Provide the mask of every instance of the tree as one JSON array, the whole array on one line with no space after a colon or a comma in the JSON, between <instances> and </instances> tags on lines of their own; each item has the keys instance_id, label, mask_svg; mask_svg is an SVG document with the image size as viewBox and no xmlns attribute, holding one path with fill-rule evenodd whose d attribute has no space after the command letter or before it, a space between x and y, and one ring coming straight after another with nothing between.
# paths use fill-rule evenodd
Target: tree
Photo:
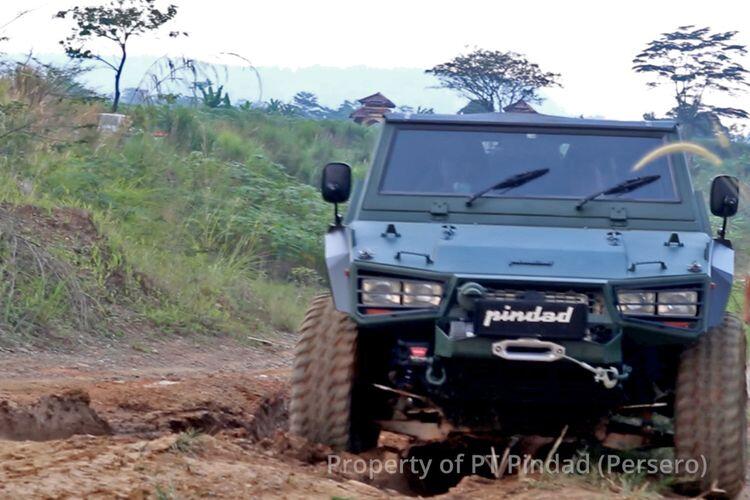
<instances>
[{"instance_id":1,"label":"tree","mask_svg":"<svg viewBox=\"0 0 750 500\"><path fill-rule=\"evenodd\" d=\"M303 91L294 94L291 105L295 107L299 110L299 114L305 117L315 119L324 119L333 111L319 103L317 97L314 93Z\"/></svg>"},{"instance_id":2,"label":"tree","mask_svg":"<svg viewBox=\"0 0 750 500\"><path fill-rule=\"evenodd\" d=\"M527 60L523 55L512 52L504 52L478 49L468 54L460 55L448 62L437 65L425 72L438 78L441 87L457 91L471 101L475 101L488 111L501 111L507 106L520 100L539 103L543 100L538 93L539 89L552 86L559 86L557 79L561 75L543 71L538 65Z\"/></svg>"},{"instance_id":3,"label":"tree","mask_svg":"<svg viewBox=\"0 0 750 500\"><path fill-rule=\"evenodd\" d=\"M131 38L139 36L147 32L156 30L175 17L178 8L174 5L169 5L162 11L155 7L155 0L112 0L109 4L95 7L78 7L58 12L56 17L63 19L70 17L75 23L69 36L60 42L69 58L80 60L86 59L97 61L115 72L114 84L115 88L112 111L117 112L121 94L120 83L127 56L127 45ZM106 39L115 43L119 49L119 53L113 61L93 52L87 46L97 39ZM170 37L180 36L179 32L169 32Z\"/></svg>"},{"instance_id":4,"label":"tree","mask_svg":"<svg viewBox=\"0 0 750 500\"><path fill-rule=\"evenodd\" d=\"M215 91L212 83L209 79L208 81L196 83L197 89L201 92L202 102L207 108L232 108L229 94L223 92L224 86L220 84Z\"/></svg>"},{"instance_id":5,"label":"tree","mask_svg":"<svg viewBox=\"0 0 750 500\"><path fill-rule=\"evenodd\" d=\"M278 99L271 98L268 102L266 102L263 108L266 113L290 117L299 116L300 110L292 104L286 103Z\"/></svg>"},{"instance_id":6,"label":"tree","mask_svg":"<svg viewBox=\"0 0 750 500\"><path fill-rule=\"evenodd\" d=\"M6 22L0 25L0 42L4 42L9 40L9 37L5 35L7 28L12 24L32 11L31 9L27 9L19 12L12 18Z\"/></svg>"},{"instance_id":7,"label":"tree","mask_svg":"<svg viewBox=\"0 0 750 500\"><path fill-rule=\"evenodd\" d=\"M732 42L737 31L713 32L708 27L698 28L692 25L678 27L675 31L663 34L658 38L648 43L645 49L633 59L633 68L636 72L650 75L652 79L646 85L651 88L664 84L670 84L673 88L676 105L668 114L694 130L711 128L710 122L712 117L746 118L750 117L746 110L729 107L721 107L709 104L704 100L711 91L723 92L733 96L742 91L749 85L747 81L748 71L740 63L733 59L748 54L745 46Z\"/></svg>"},{"instance_id":8,"label":"tree","mask_svg":"<svg viewBox=\"0 0 750 500\"><path fill-rule=\"evenodd\" d=\"M419 106L415 109L414 107L407 105L399 106L398 110L400 113L419 114L435 114L434 108Z\"/></svg>"},{"instance_id":9,"label":"tree","mask_svg":"<svg viewBox=\"0 0 750 500\"><path fill-rule=\"evenodd\" d=\"M344 100L335 110L331 110L326 118L336 120L345 120L349 119L351 114L358 108L357 102L352 100Z\"/></svg>"}]
</instances>

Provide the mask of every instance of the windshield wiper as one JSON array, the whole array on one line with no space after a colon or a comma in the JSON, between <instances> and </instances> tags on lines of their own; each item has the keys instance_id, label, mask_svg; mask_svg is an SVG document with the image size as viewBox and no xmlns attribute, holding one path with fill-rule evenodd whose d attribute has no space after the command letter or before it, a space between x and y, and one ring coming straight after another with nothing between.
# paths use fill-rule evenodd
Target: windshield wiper
<instances>
[{"instance_id":1,"label":"windshield wiper","mask_svg":"<svg viewBox=\"0 0 750 500\"><path fill-rule=\"evenodd\" d=\"M612 187L595 193L580 200L576 206L576 210L581 210L584 205L598 197L603 195L622 194L627 193L654 182L661 178L661 175L655 175L645 176L632 178L619 183Z\"/></svg>"},{"instance_id":2,"label":"windshield wiper","mask_svg":"<svg viewBox=\"0 0 750 500\"><path fill-rule=\"evenodd\" d=\"M525 184L548 173L550 169L546 168L523 172L506 178L489 186L471 195L467 201L465 202L466 206L471 206L474 201L492 190L504 189L508 190Z\"/></svg>"}]
</instances>

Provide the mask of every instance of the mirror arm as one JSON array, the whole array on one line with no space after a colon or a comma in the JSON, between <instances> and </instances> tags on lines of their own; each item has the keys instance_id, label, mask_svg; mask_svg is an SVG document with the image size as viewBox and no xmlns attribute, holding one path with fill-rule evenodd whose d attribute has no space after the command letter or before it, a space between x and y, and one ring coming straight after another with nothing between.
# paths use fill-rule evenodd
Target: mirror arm
<instances>
[{"instance_id":1,"label":"mirror arm","mask_svg":"<svg viewBox=\"0 0 750 500\"><path fill-rule=\"evenodd\" d=\"M718 239L723 242L727 242L726 238L727 222L728 217L724 216L722 219L722 226L720 230L719 228L718 235ZM724 205L731 205L736 206L738 201L735 197L726 196L724 199Z\"/></svg>"},{"instance_id":2,"label":"mirror arm","mask_svg":"<svg viewBox=\"0 0 750 500\"><path fill-rule=\"evenodd\" d=\"M342 217L338 209L338 203L333 203L334 209L334 222L333 227L337 228L342 226Z\"/></svg>"},{"instance_id":3,"label":"mirror arm","mask_svg":"<svg viewBox=\"0 0 750 500\"><path fill-rule=\"evenodd\" d=\"M723 217L722 221L722 225L721 229L719 229L718 234L718 238L721 242L726 240L725 236L726 234L727 221L727 217Z\"/></svg>"}]
</instances>

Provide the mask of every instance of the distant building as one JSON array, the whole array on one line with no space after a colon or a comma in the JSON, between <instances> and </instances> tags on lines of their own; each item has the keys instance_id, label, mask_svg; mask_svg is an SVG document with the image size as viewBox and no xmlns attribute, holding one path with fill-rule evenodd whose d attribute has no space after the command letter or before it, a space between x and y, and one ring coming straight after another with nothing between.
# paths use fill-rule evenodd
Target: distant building
<instances>
[{"instance_id":1,"label":"distant building","mask_svg":"<svg viewBox=\"0 0 750 500\"><path fill-rule=\"evenodd\" d=\"M528 113L537 114L537 111L526 102L522 99L521 99L503 108L503 111L507 113Z\"/></svg>"},{"instance_id":2,"label":"distant building","mask_svg":"<svg viewBox=\"0 0 750 500\"><path fill-rule=\"evenodd\" d=\"M107 134L113 134L128 126L128 118L125 114L111 113L99 113L99 120L97 129L100 133Z\"/></svg>"},{"instance_id":3,"label":"distant building","mask_svg":"<svg viewBox=\"0 0 750 500\"><path fill-rule=\"evenodd\" d=\"M460 114L469 114L490 113L494 111L492 107L486 103L480 100L470 100L466 105L457 112Z\"/></svg>"},{"instance_id":4,"label":"distant building","mask_svg":"<svg viewBox=\"0 0 750 500\"><path fill-rule=\"evenodd\" d=\"M492 105L478 99L469 101L469 103L457 112L460 114L491 113L495 112ZM502 112L511 113L522 113L537 114L537 111L522 99L521 99L503 108Z\"/></svg>"},{"instance_id":5,"label":"distant building","mask_svg":"<svg viewBox=\"0 0 750 500\"><path fill-rule=\"evenodd\" d=\"M350 114L350 118L357 123L369 126L378 123L383 123L385 115L391 112L396 106L392 101L379 92L358 100L362 106Z\"/></svg>"}]
</instances>

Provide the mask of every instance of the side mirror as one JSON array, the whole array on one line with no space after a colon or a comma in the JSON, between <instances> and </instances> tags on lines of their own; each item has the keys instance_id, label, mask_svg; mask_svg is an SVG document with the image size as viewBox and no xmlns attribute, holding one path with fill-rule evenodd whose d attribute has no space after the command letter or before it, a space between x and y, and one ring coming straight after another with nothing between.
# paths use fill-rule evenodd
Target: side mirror
<instances>
[{"instance_id":1,"label":"side mirror","mask_svg":"<svg viewBox=\"0 0 750 500\"><path fill-rule=\"evenodd\" d=\"M321 191L323 199L330 203L341 203L345 202L349 199L351 188L351 167L345 163L334 162L326 165L323 169L321 183Z\"/></svg>"},{"instance_id":2,"label":"side mirror","mask_svg":"<svg viewBox=\"0 0 750 500\"><path fill-rule=\"evenodd\" d=\"M735 177L727 175L719 175L713 179L711 187L710 198L710 208L713 215L724 218L730 217L736 214L738 210L739 200L739 180Z\"/></svg>"}]
</instances>

